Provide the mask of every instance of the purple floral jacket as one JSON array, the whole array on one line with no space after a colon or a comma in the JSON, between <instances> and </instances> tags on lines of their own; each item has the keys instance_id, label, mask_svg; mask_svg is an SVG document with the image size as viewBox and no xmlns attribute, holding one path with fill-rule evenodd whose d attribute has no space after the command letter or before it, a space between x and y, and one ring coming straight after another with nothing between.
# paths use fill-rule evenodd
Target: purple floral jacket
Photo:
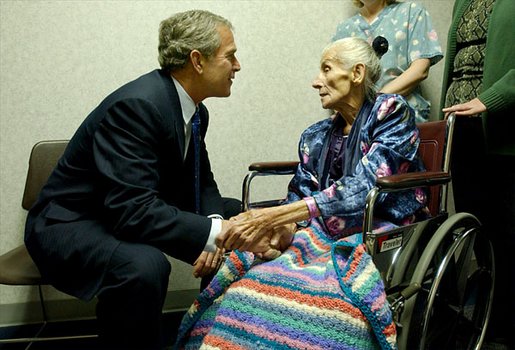
<instances>
[{"instance_id":1,"label":"purple floral jacket","mask_svg":"<svg viewBox=\"0 0 515 350\"><path fill-rule=\"evenodd\" d=\"M345 150L345 168L343 176L324 185L321 180L327 177L324 172L331 135L335 129L336 119L342 116L336 115L314 124L304 131L299 142L299 151L300 163L295 175L289 185L287 203L310 197L314 199L320 213L318 218L331 236L342 237L356 232L360 232L362 228L366 196L378 177L423 170L422 162L417 157L419 138L413 111L401 95L387 94L380 94L374 103L366 101L353 124ZM427 200L425 192L421 188L395 193L381 194L374 214L381 219L397 225L413 222L418 212L424 212Z\"/></svg>"}]
</instances>

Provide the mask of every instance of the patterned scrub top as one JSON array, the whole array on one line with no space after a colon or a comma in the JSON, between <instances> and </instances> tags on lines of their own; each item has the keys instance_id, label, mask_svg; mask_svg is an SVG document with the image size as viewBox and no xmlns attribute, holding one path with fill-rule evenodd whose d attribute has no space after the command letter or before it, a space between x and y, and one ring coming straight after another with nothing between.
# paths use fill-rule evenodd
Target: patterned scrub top
<instances>
[{"instance_id":1,"label":"patterned scrub top","mask_svg":"<svg viewBox=\"0 0 515 350\"><path fill-rule=\"evenodd\" d=\"M433 29L429 13L422 5L410 2L390 4L384 8L370 25L361 14L357 14L339 24L332 40L334 41L342 38L356 36L364 39L371 43L378 35L386 38L389 44L388 52L383 55L381 62L383 69L382 76L376 85L380 89L403 73L415 59L428 58L432 66L443 58L442 50L435 30ZM417 122L428 121L430 113L430 103L421 94L419 86L406 98L411 107L415 110L415 117Z\"/></svg>"}]
</instances>

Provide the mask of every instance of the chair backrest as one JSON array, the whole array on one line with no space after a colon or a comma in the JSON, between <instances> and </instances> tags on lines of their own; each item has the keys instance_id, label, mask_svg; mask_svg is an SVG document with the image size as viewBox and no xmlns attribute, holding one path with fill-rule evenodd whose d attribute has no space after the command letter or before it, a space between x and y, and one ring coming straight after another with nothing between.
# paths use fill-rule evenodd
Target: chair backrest
<instances>
[{"instance_id":1,"label":"chair backrest","mask_svg":"<svg viewBox=\"0 0 515 350\"><path fill-rule=\"evenodd\" d=\"M31 208L38 196L41 189L48 179L67 145L68 141L61 140L53 141L42 141L35 144L32 149L29 159L29 164L24 192L22 202L22 207L27 210ZM0 256L0 284L15 285L36 285L41 284L41 276L39 271L29 254L25 245L23 244L1 255Z\"/></svg>"},{"instance_id":2,"label":"chair backrest","mask_svg":"<svg viewBox=\"0 0 515 350\"><path fill-rule=\"evenodd\" d=\"M449 172L451 144L452 144L452 136L454 124L454 114L446 120L433 121L417 124L420 134L419 154L427 171L440 171ZM429 193L429 202L428 206L432 215L437 215L441 209L446 209L447 193L447 185L442 186L431 186Z\"/></svg>"},{"instance_id":3,"label":"chair backrest","mask_svg":"<svg viewBox=\"0 0 515 350\"><path fill-rule=\"evenodd\" d=\"M35 144L32 149L29 160L29 165L23 197L22 206L24 209L29 210L36 200L40 192L64 151L68 143L68 140L50 140L48 141L41 141Z\"/></svg>"}]
</instances>

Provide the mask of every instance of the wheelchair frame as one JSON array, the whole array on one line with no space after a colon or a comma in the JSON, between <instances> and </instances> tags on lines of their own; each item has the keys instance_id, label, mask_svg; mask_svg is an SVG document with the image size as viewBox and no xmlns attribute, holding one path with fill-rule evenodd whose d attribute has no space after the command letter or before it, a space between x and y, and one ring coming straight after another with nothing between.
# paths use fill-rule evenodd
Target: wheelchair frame
<instances>
[{"instance_id":1,"label":"wheelchair frame","mask_svg":"<svg viewBox=\"0 0 515 350\"><path fill-rule=\"evenodd\" d=\"M452 138L455 116L451 115L444 121L427 122L419 125L421 141L420 154L428 171L419 173L411 173L378 178L376 185L368 194L365 206L363 229L363 241L383 279L387 296L397 328L398 349L480 349L484 339L491 310L494 289L495 269L493 251L490 241L481 229L481 224L473 215L466 213L449 214L447 210L447 186L452 180L449 172ZM373 232L372 225L374 206L380 194L411 189L418 187L430 187L430 209L433 216L429 219L383 232ZM243 210L280 204L281 200L275 200L251 203L250 198L251 182L256 176L293 175L299 162L289 162L263 162L250 164L248 173L243 182L242 197Z\"/></svg>"}]
</instances>

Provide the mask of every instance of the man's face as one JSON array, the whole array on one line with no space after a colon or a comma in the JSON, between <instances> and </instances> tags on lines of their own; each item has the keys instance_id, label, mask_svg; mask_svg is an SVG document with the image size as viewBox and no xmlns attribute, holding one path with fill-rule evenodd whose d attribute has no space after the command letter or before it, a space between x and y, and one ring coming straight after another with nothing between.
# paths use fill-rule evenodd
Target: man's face
<instances>
[{"instance_id":1,"label":"man's face","mask_svg":"<svg viewBox=\"0 0 515 350\"><path fill-rule=\"evenodd\" d=\"M230 29L224 26L219 26L217 30L220 34L221 42L220 46L213 56L208 58L204 66L204 70L206 83L206 93L207 97L228 97L231 93L231 89L232 81L235 77L235 73L241 69L240 63L239 62L235 55L237 49L232 32Z\"/></svg>"},{"instance_id":2,"label":"man's face","mask_svg":"<svg viewBox=\"0 0 515 350\"><path fill-rule=\"evenodd\" d=\"M334 59L333 50L330 50L322 57L321 62L320 72L311 85L318 90L323 108L340 110L341 106L346 104L351 94L352 71L343 69L340 64Z\"/></svg>"}]
</instances>

